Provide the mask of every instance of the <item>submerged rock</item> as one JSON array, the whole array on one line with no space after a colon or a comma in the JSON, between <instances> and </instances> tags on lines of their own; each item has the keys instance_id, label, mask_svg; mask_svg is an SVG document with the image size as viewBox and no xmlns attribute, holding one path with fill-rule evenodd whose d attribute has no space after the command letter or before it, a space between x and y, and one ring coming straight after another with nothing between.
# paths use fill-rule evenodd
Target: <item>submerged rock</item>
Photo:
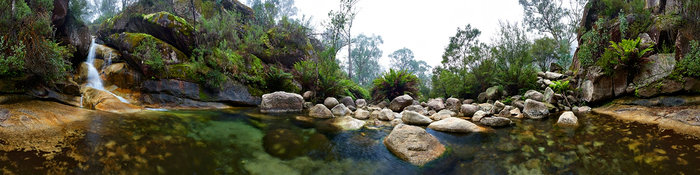
<instances>
[{"instance_id":1,"label":"submerged rock","mask_svg":"<svg viewBox=\"0 0 700 175\"><path fill-rule=\"evenodd\" d=\"M393 99L389 105L389 109L390 109L395 112L399 112L403 110L406 107L413 104L413 99L411 96L407 95L403 95Z\"/></svg>"},{"instance_id":2,"label":"submerged rock","mask_svg":"<svg viewBox=\"0 0 700 175\"><path fill-rule=\"evenodd\" d=\"M384 142L385 146L394 154L401 159L407 161L412 164L418 166L422 166L442 155L446 150L444 145L439 142L437 138L428 133L425 129L419 127L402 124L397 124L389 135L385 137Z\"/></svg>"},{"instance_id":3,"label":"submerged rock","mask_svg":"<svg viewBox=\"0 0 700 175\"><path fill-rule=\"evenodd\" d=\"M577 126L578 124L578 119L574 114L574 113L570 111L566 111L560 116L557 122L557 125L564 126Z\"/></svg>"},{"instance_id":4,"label":"submerged rock","mask_svg":"<svg viewBox=\"0 0 700 175\"><path fill-rule=\"evenodd\" d=\"M450 117L439 121L434 122L429 125L428 124L428 128L438 131L451 132L461 133L478 132L483 132L487 131L486 129L466 120L454 117Z\"/></svg>"},{"instance_id":5,"label":"submerged rock","mask_svg":"<svg viewBox=\"0 0 700 175\"><path fill-rule=\"evenodd\" d=\"M334 118L332 124L336 127L342 130L356 130L361 128L365 125L365 121L359 120L354 118L350 116L346 116L342 117Z\"/></svg>"},{"instance_id":6,"label":"submerged rock","mask_svg":"<svg viewBox=\"0 0 700 175\"><path fill-rule=\"evenodd\" d=\"M285 129L278 129L267 132L263 139L263 146L266 152L271 155L283 159L291 159L302 155L304 151L304 140L302 136L295 132L291 130Z\"/></svg>"},{"instance_id":7,"label":"submerged rock","mask_svg":"<svg viewBox=\"0 0 700 175\"><path fill-rule=\"evenodd\" d=\"M301 112L303 108L303 103L304 101L302 96L298 94L279 91L272 93L262 95L262 101L260 105L260 111L263 113L274 113L295 112Z\"/></svg>"},{"instance_id":8,"label":"submerged rock","mask_svg":"<svg viewBox=\"0 0 700 175\"><path fill-rule=\"evenodd\" d=\"M325 105L321 104L316 104L316 105L310 108L309 111L309 116L317 118L332 118L333 116L333 115L332 111L328 109Z\"/></svg>"},{"instance_id":9,"label":"submerged rock","mask_svg":"<svg viewBox=\"0 0 700 175\"><path fill-rule=\"evenodd\" d=\"M416 112L412 111L405 111L403 112L402 113L402 121L407 124L418 125L427 125L431 123L432 121L431 119Z\"/></svg>"},{"instance_id":10,"label":"submerged rock","mask_svg":"<svg viewBox=\"0 0 700 175\"><path fill-rule=\"evenodd\" d=\"M527 99L525 103L525 106L523 112L524 113L526 117L533 119L540 119L546 117L549 113L548 107L543 103L531 99Z\"/></svg>"}]
</instances>

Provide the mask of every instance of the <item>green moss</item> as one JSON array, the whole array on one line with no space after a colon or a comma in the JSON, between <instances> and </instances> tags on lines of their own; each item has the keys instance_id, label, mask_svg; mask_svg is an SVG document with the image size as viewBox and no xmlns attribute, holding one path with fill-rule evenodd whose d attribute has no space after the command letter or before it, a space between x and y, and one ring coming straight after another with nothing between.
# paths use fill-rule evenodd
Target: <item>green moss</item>
<instances>
[{"instance_id":1,"label":"green moss","mask_svg":"<svg viewBox=\"0 0 700 175\"><path fill-rule=\"evenodd\" d=\"M147 21L160 25L159 21L164 17L168 19L168 21L172 21L167 25L169 26L162 26L165 27L175 29L180 33L187 36L191 36L192 35L194 31L194 27L188 23L185 19L182 18L167 12L161 11L163 12L159 12L145 15L142 17Z\"/></svg>"}]
</instances>

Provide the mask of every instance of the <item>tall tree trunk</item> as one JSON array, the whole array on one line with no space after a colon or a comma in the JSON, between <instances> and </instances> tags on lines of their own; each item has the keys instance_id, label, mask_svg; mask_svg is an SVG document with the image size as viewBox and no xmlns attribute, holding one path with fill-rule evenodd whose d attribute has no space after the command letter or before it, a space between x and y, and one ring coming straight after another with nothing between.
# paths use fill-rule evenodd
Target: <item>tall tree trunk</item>
<instances>
[{"instance_id":1,"label":"tall tree trunk","mask_svg":"<svg viewBox=\"0 0 700 175\"><path fill-rule=\"evenodd\" d=\"M194 0L190 0L191 4L192 17L194 24L194 30L196 31L197 22L196 17L196 13L195 9L196 10L194 2ZM195 42L194 43L195 48L197 45L197 35L193 35L194 37Z\"/></svg>"},{"instance_id":2,"label":"tall tree trunk","mask_svg":"<svg viewBox=\"0 0 700 175\"><path fill-rule=\"evenodd\" d=\"M352 66L351 43L352 43L351 30L353 20L351 19L348 26L347 38L348 48L348 75L350 79L351 81L352 79Z\"/></svg>"}]
</instances>

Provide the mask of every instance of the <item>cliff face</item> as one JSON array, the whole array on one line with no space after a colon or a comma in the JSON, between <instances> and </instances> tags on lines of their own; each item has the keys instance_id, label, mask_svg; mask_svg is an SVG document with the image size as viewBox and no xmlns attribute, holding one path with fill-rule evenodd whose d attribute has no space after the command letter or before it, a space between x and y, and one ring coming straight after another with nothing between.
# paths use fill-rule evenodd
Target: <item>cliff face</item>
<instances>
[{"instance_id":1,"label":"cliff face","mask_svg":"<svg viewBox=\"0 0 700 175\"><path fill-rule=\"evenodd\" d=\"M579 95L586 102L595 103L626 95L633 95L647 98L664 94L695 93L700 92L700 84L698 77L685 75L679 70L679 66L688 62L688 53L692 53L698 48L691 48L690 42L700 40L700 32L697 13L700 3L689 0L653 0L625 2L614 0L591 0L586 6L583 14L577 39L579 44L575 54L571 69L575 74L575 83L580 90ZM636 40L639 44L629 52L636 53L647 48L652 50L642 55L633 55L639 58L626 62L615 54L611 42L619 44Z\"/></svg>"}]
</instances>

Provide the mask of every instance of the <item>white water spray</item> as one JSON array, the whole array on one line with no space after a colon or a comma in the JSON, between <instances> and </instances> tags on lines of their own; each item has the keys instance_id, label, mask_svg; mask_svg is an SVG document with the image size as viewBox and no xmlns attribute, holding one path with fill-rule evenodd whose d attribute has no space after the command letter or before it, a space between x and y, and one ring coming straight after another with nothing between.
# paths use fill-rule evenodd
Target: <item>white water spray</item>
<instances>
[{"instance_id":1,"label":"white water spray","mask_svg":"<svg viewBox=\"0 0 700 175\"><path fill-rule=\"evenodd\" d=\"M97 70L94 65L95 57L95 50L96 48L95 39L93 38L90 46L88 56L85 63L88 65L87 86L90 87L107 92L111 94L120 100L122 102L127 103L129 102L125 99L112 93L112 92L105 90L103 86L102 81Z\"/></svg>"}]
</instances>

